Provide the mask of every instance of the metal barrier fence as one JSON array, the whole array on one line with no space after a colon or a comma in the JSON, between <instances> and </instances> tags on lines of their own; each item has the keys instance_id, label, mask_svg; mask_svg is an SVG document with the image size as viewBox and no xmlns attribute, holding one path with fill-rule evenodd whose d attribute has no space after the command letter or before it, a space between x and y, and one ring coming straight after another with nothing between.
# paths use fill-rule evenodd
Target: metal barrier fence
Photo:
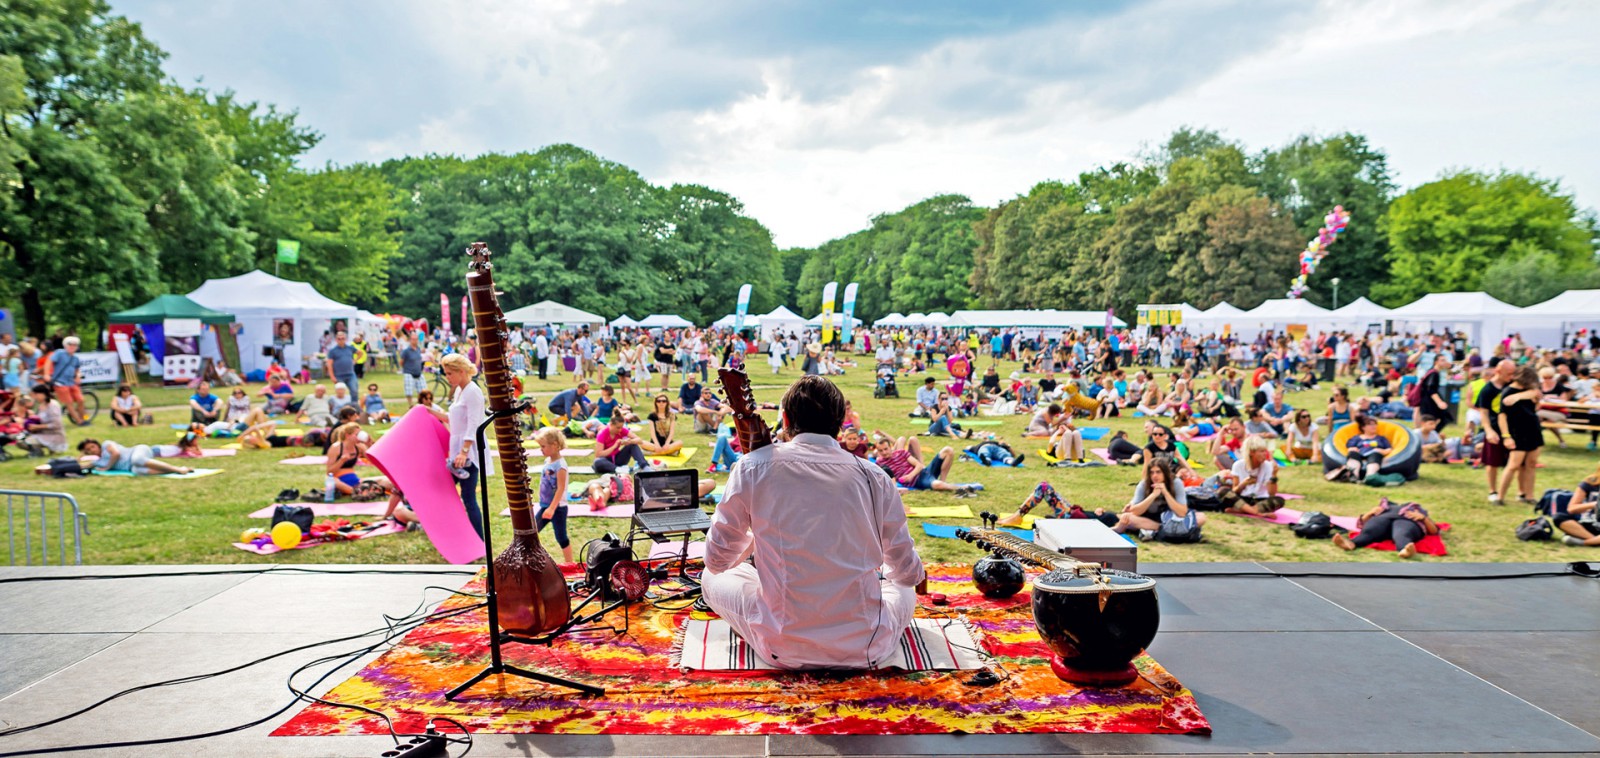
<instances>
[{"instance_id":1,"label":"metal barrier fence","mask_svg":"<svg viewBox=\"0 0 1600 758\"><path fill-rule=\"evenodd\" d=\"M45 492L0 489L0 495L5 498L8 531L8 556L10 565L34 565L36 556L39 564L82 565L82 536L89 533L87 514L82 513L75 498L67 493ZM55 549L52 557L52 542Z\"/></svg>"}]
</instances>

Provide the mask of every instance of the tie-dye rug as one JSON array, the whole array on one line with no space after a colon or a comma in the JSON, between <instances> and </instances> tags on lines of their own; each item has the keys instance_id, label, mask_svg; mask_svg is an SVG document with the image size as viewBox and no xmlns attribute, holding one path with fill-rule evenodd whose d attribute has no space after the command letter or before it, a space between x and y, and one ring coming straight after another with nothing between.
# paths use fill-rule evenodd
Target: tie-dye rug
<instances>
[{"instance_id":1,"label":"tie-dye rug","mask_svg":"<svg viewBox=\"0 0 1600 758\"><path fill-rule=\"evenodd\" d=\"M1141 733L1210 734L1210 726L1190 692L1148 655L1134 661L1142 676L1134 684L1118 689L1078 689L1053 676L1032 620L1028 592L997 602L973 592L969 565L929 565L930 591L948 596L950 609L920 606L918 617L963 616L977 632L1002 681L991 686L970 685L971 671L880 671L865 673L686 672L668 666L676 630L693 612L634 606L628 635L592 634L560 640L551 647L506 645L507 663L605 687L604 696L589 699L516 677L483 682L456 702L445 701L443 693L471 676L489 661L482 611L433 622L410 632L392 649L325 696L329 700L361 705L391 714L399 731L420 732L432 716L450 716L476 732L495 733L731 735L735 734ZM381 719L355 710L313 703L273 732L276 737L389 733ZM471 599L457 597L441 607L467 605ZM479 579L464 589L483 592Z\"/></svg>"}]
</instances>

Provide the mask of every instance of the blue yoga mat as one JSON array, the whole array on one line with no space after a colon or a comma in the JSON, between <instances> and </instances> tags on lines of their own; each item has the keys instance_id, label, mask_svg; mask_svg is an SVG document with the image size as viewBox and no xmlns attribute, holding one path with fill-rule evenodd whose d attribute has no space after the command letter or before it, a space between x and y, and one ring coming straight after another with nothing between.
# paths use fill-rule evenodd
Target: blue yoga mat
<instances>
[{"instance_id":1,"label":"blue yoga mat","mask_svg":"<svg viewBox=\"0 0 1600 758\"><path fill-rule=\"evenodd\" d=\"M1022 468L1026 463L1013 467L999 461L992 461L986 464L981 461L978 456L968 451L963 451L963 457L974 462L987 467Z\"/></svg>"},{"instance_id":2,"label":"blue yoga mat","mask_svg":"<svg viewBox=\"0 0 1600 758\"><path fill-rule=\"evenodd\" d=\"M926 534L931 537L953 539L957 538L956 531L962 527L951 525L942 525L923 523L922 527ZM1031 542L1033 538L1032 532L1013 528L1000 528L1004 531Z\"/></svg>"},{"instance_id":3,"label":"blue yoga mat","mask_svg":"<svg viewBox=\"0 0 1600 758\"><path fill-rule=\"evenodd\" d=\"M1082 437L1086 441L1094 441L1102 439L1110 433L1110 428L1106 427L1079 427Z\"/></svg>"}]
</instances>

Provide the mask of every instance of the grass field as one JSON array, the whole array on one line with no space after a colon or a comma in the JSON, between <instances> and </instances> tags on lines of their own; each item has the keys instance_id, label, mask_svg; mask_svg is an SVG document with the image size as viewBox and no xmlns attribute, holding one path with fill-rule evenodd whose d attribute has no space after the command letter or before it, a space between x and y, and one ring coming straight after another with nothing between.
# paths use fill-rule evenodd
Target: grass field
<instances>
[{"instance_id":1,"label":"grass field","mask_svg":"<svg viewBox=\"0 0 1600 758\"><path fill-rule=\"evenodd\" d=\"M267 523L245 518L288 486L306 490L322 485L321 468L278 465L297 451L243 451L231 458L203 459L202 467L225 469L221 475L193 480L115 477L62 480L35 476L31 470L39 461L22 458L0 463L0 488L71 492L89 515L92 533L84 540L85 563L116 564L249 563L435 563L441 560L423 534L410 533L261 557L230 547L242 529ZM1353 516L1365 511L1384 495L1422 502L1439 521L1453 524L1445 538L1451 554L1445 561L1560 561L1590 557L1588 550L1554 543L1523 543L1515 539L1512 528L1530 513L1524 505L1487 505L1484 473L1466 466L1424 465L1421 479L1399 488L1377 489L1322 481L1319 467L1293 467L1280 474L1280 490L1307 496L1290 507ZM1040 445L1020 439L1027 417L1015 416L993 430L1030 457L1021 469L985 468L964 460L949 480L984 482L986 490L964 501L943 493L919 492L904 495L908 505L966 505L975 516L971 519L932 519L934 523L976 525L979 511L1011 512L1041 479L1051 482L1068 500L1088 507L1118 508L1128 500L1138 469L1123 467L1073 469L1043 467L1033 451ZM1240 517L1213 513L1202 543L1190 545L1142 544L1142 561L1389 561L1396 555L1364 549L1345 554L1326 541L1297 540L1287 528ZM838 380L869 428L900 435L922 431L907 419L917 378L902 382L902 399L874 400L869 369L857 368ZM131 444L169 442L175 434L167 424L188 421L187 409L155 410L156 425L129 430L113 428L105 411L93 426L69 431L72 442L90 436ZM1573 487L1600 459L1579 442L1569 450L1547 445L1537 487ZM970 561L979 554L961 541L928 538L915 518L910 527L925 560ZM626 531L625 520L574 517L569 522L575 547L609 530ZM764 365L754 365L757 399L775 402L799 369L772 376ZM177 406L187 400L188 391L144 387L139 394L148 406ZM689 462L704 471L713 438L691 434L689 421L680 418L679 437L701 451ZM394 409L403 401L397 374L371 374ZM1322 412L1329 392L1317 390L1290 395L1288 403ZM570 378L524 381L542 399L570 385ZM1128 430L1141 445L1137 419L1123 418L1097 423ZM924 438L924 446L958 445L958 441ZM490 480L497 513L502 495L497 480ZM509 520L496 520L496 534L508 534ZM101 391L102 403L109 404L111 392ZM1002 375L1017 367L1001 365Z\"/></svg>"}]
</instances>

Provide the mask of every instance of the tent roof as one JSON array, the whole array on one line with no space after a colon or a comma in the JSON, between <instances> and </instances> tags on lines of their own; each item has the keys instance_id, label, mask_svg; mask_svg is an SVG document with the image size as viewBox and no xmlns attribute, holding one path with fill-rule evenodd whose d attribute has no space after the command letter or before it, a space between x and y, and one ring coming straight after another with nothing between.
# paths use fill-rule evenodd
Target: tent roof
<instances>
[{"instance_id":1,"label":"tent roof","mask_svg":"<svg viewBox=\"0 0 1600 758\"><path fill-rule=\"evenodd\" d=\"M204 307L232 313L237 316L265 316L282 315L315 318L353 318L358 309L323 296L310 283L281 279L258 269L239 276L208 280L187 296Z\"/></svg>"},{"instance_id":2,"label":"tent roof","mask_svg":"<svg viewBox=\"0 0 1600 758\"><path fill-rule=\"evenodd\" d=\"M783 305L780 305L768 313L760 316L757 318L763 322L768 320L777 321L793 321L802 322L806 320Z\"/></svg>"},{"instance_id":3,"label":"tent roof","mask_svg":"<svg viewBox=\"0 0 1600 758\"><path fill-rule=\"evenodd\" d=\"M623 314L609 323L610 327L634 327L639 325L639 322L633 319L627 315Z\"/></svg>"},{"instance_id":4,"label":"tent roof","mask_svg":"<svg viewBox=\"0 0 1600 758\"><path fill-rule=\"evenodd\" d=\"M1385 317L1393 313L1390 309L1372 302L1363 296L1352 302L1331 311L1331 315L1342 317Z\"/></svg>"},{"instance_id":5,"label":"tent roof","mask_svg":"<svg viewBox=\"0 0 1600 758\"><path fill-rule=\"evenodd\" d=\"M1569 290L1546 301L1526 307L1517 315L1530 316L1593 318L1600 317L1600 288L1587 290Z\"/></svg>"},{"instance_id":6,"label":"tent roof","mask_svg":"<svg viewBox=\"0 0 1600 758\"><path fill-rule=\"evenodd\" d=\"M822 322L821 313L819 315L805 321L808 326L820 327ZM844 315L841 313L835 313L835 326L842 326L844 322ZM860 318L851 317L851 321L852 329L860 326L863 322Z\"/></svg>"},{"instance_id":7,"label":"tent roof","mask_svg":"<svg viewBox=\"0 0 1600 758\"><path fill-rule=\"evenodd\" d=\"M1106 312L1097 310L1083 310L1063 311L1052 309L1038 310L958 310L951 314L945 325L953 327L988 328L1025 328L1058 329L1094 327L1104 327ZM1126 327L1126 322L1119 318L1113 318L1113 327Z\"/></svg>"},{"instance_id":8,"label":"tent roof","mask_svg":"<svg viewBox=\"0 0 1600 758\"><path fill-rule=\"evenodd\" d=\"M905 323L905 316L897 312L886 315L874 322L874 326L888 326L899 325Z\"/></svg>"},{"instance_id":9,"label":"tent roof","mask_svg":"<svg viewBox=\"0 0 1600 758\"><path fill-rule=\"evenodd\" d=\"M1503 316L1517 314L1520 309L1497 299L1483 292L1451 292L1428 294L1413 302L1392 310L1394 317L1409 319L1461 320L1484 316Z\"/></svg>"},{"instance_id":10,"label":"tent roof","mask_svg":"<svg viewBox=\"0 0 1600 758\"><path fill-rule=\"evenodd\" d=\"M1204 317L1212 319L1238 316L1247 312L1225 301L1223 301L1212 307L1201 312Z\"/></svg>"},{"instance_id":11,"label":"tent roof","mask_svg":"<svg viewBox=\"0 0 1600 758\"><path fill-rule=\"evenodd\" d=\"M1308 321L1325 317L1329 314L1328 310L1303 299L1280 298L1268 300L1243 315L1248 319L1286 321L1297 319Z\"/></svg>"},{"instance_id":12,"label":"tent roof","mask_svg":"<svg viewBox=\"0 0 1600 758\"><path fill-rule=\"evenodd\" d=\"M638 321L638 326L648 328L685 328L693 326L691 322L679 316L670 314L652 314Z\"/></svg>"},{"instance_id":13,"label":"tent roof","mask_svg":"<svg viewBox=\"0 0 1600 758\"><path fill-rule=\"evenodd\" d=\"M594 314L546 299L534 304L515 309L504 314L507 323L535 324L604 324L606 319Z\"/></svg>"},{"instance_id":14,"label":"tent roof","mask_svg":"<svg viewBox=\"0 0 1600 758\"><path fill-rule=\"evenodd\" d=\"M140 324L157 323L170 318L181 319L198 319L208 324L234 323L235 317L231 314L209 309L184 296L175 294L166 294L157 297L135 308L109 314L108 323L124 323Z\"/></svg>"}]
</instances>

